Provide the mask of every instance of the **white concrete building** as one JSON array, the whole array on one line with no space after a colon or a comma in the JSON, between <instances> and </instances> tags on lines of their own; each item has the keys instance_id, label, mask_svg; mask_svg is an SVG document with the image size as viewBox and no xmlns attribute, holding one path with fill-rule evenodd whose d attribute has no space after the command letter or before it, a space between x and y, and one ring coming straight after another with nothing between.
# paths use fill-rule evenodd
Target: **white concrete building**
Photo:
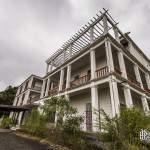
<instances>
[{"instance_id":1,"label":"white concrete building","mask_svg":"<svg viewBox=\"0 0 150 150\"><path fill-rule=\"evenodd\" d=\"M42 88L43 81L41 77L34 75L29 76L19 87L18 87L15 99L14 100L13 106L17 106L21 108L22 106L22 108L31 107L31 103L32 105L35 101L39 100L41 92L41 88ZM15 123L19 125L21 124L25 115L25 111L20 111L18 112L11 112L10 117L12 117Z\"/></svg>"},{"instance_id":2,"label":"white concrete building","mask_svg":"<svg viewBox=\"0 0 150 150\"><path fill-rule=\"evenodd\" d=\"M93 108L98 109L102 108L108 114L112 117L119 113L121 107L127 107L129 108L134 106L138 108L146 113L149 112L150 106L150 61L140 49L129 36L128 34L123 34L112 17L111 17L106 10L105 12L98 15L91 20L91 22L86 25L74 36L69 40L57 51L49 58L46 61L47 66L46 70L46 74L43 78L43 82L40 99L34 103L41 103L48 98L52 96L63 96L67 95L72 106L76 107L78 109L79 113L85 116L85 120L83 126L83 130L91 131L95 131L98 129L95 126L95 121L97 117L94 113Z\"/></svg>"}]
</instances>

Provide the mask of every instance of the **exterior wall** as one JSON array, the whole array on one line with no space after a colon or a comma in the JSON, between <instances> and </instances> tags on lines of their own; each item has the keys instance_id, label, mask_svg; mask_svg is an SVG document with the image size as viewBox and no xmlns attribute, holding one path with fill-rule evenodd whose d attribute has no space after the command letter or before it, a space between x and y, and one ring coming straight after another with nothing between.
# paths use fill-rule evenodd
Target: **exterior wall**
<instances>
[{"instance_id":1,"label":"exterior wall","mask_svg":"<svg viewBox=\"0 0 150 150\"><path fill-rule=\"evenodd\" d=\"M70 103L73 107L77 108L78 111L81 116L82 114L84 118L86 116L86 111L85 113L86 109L86 103L91 103L91 97L89 93L85 94L83 94L71 97L70 99ZM86 120L84 119L84 122L82 126L81 127L85 132L86 128Z\"/></svg>"},{"instance_id":2,"label":"exterior wall","mask_svg":"<svg viewBox=\"0 0 150 150\"><path fill-rule=\"evenodd\" d=\"M112 111L110 97L109 87L107 87L103 89L98 89L98 93L99 99L100 109L102 109L106 112L104 113L107 113L107 115L112 116ZM103 118L103 116L100 117Z\"/></svg>"}]
</instances>

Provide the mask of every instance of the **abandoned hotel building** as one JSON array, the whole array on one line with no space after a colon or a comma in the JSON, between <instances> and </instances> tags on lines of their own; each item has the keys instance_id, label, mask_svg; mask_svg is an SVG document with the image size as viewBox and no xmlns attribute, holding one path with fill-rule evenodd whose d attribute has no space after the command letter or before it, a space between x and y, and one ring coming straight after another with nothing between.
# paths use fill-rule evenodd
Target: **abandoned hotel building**
<instances>
[{"instance_id":1,"label":"abandoned hotel building","mask_svg":"<svg viewBox=\"0 0 150 150\"><path fill-rule=\"evenodd\" d=\"M93 108L97 109L102 108L106 113L112 117L119 113L121 107L127 107L129 108L134 106L146 113L148 113L150 109L150 61L131 38L130 38L128 33L123 33L117 26L117 24L106 10L99 15L96 16L76 34L69 40L58 50L50 57L46 61L47 67L45 76L41 78L37 76L32 75L19 86L13 105L18 107L22 105L26 107L31 104L42 105L44 100L45 100L52 96L67 96L72 106L76 107L79 113L80 114L84 115L85 119L82 129L88 131L96 131L95 123L96 117ZM22 123L25 115L25 111L18 112L13 112L9 115L17 121L18 125Z\"/></svg>"}]
</instances>

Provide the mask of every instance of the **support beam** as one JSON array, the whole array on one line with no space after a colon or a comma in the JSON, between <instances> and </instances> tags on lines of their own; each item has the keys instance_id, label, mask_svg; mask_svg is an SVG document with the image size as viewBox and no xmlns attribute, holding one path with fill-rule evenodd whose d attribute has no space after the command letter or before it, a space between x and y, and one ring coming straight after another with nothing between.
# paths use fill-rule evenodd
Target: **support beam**
<instances>
[{"instance_id":1,"label":"support beam","mask_svg":"<svg viewBox=\"0 0 150 150\"><path fill-rule=\"evenodd\" d=\"M115 78L111 78L109 82L110 92L110 96L112 111L112 117L116 117L115 116L120 114L120 106L119 95L118 91L117 82L116 83Z\"/></svg>"},{"instance_id":2,"label":"support beam","mask_svg":"<svg viewBox=\"0 0 150 150\"><path fill-rule=\"evenodd\" d=\"M145 95L141 96L142 103L144 112L147 114L148 113L150 109L148 105L147 98L146 100L146 95L144 94Z\"/></svg>"},{"instance_id":3,"label":"support beam","mask_svg":"<svg viewBox=\"0 0 150 150\"><path fill-rule=\"evenodd\" d=\"M108 33L108 27L107 18L104 14L103 18L103 22L104 34L103 32L104 35Z\"/></svg>"},{"instance_id":4,"label":"support beam","mask_svg":"<svg viewBox=\"0 0 150 150\"><path fill-rule=\"evenodd\" d=\"M115 37L115 38L119 44L120 42L119 33L117 27L114 26L113 29Z\"/></svg>"},{"instance_id":5,"label":"support beam","mask_svg":"<svg viewBox=\"0 0 150 150\"><path fill-rule=\"evenodd\" d=\"M118 52L118 56L119 64L122 76L123 77L126 79L129 79L127 77L126 66L125 68L125 63L122 51L120 49Z\"/></svg>"},{"instance_id":6,"label":"support beam","mask_svg":"<svg viewBox=\"0 0 150 150\"><path fill-rule=\"evenodd\" d=\"M43 82L41 93L40 99L41 98L45 97L44 96L44 94L46 83L46 79L44 79Z\"/></svg>"},{"instance_id":7,"label":"support beam","mask_svg":"<svg viewBox=\"0 0 150 150\"><path fill-rule=\"evenodd\" d=\"M49 64L47 62L46 73L46 75L49 71Z\"/></svg>"},{"instance_id":8,"label":"support beam","mask_svg":"<svg viewBox=\"0 0 150 150\"><path fill-rule=\"evenodd\" d=\"M51 80L50 82L50 78L49 76L47 83L46 91L45 96L49 96L48 95L50 84Z\"/></svg>"},{"instance_id":9,"label":"support beam","mask_svg":"<svg viewBox=\"0 0 150 150\"><path fill-rule=\"evenodd\" d=\"M131 91L128 84L127 83L124 87L124 93L126 105L127 108L132 108L133 107L133 103L132 98Z\"/></svg>"},{"instance_id":10,"label":"support beam","mask_svg":"<svg viewBox=\"0 0 150 150\"><path fill-rule=\"evenodd\" d=\"M59 86L59 91L62 91L63 87L64 79L64 69L61 69L60 77Z\"/></svg>"},{"instance_id":11,"label":"support beam","mask_svg":"<svg viewBox=\"0 0 150 150\"><path fill-rule=\"evenodd\" d=\"M140 84L140 85L143 90L143 86L140 73L138 66L135 64L134 66L135 76L136 74L136 79Z\"/></svg>"},{"instance_id":12,"label":"support beam","mask_svg":"<svg viewBox=\"0 0 150 150\"><path fill-rule=\"evenodd\" d=\"M71 75L71 65L68 65L67 69L67 73L66 84L66 89L70 88Z\"/></svg>"},{"instance_id":13,"label":"support beam","mask_svg":"<svg viewBox=\"0 0 150 150\"><path fill-rule=\"evenodd\" d=\"M99 109L98 104L98 91L97 86L93 85L91 87L91 97L92 111L92 130L96 132L97 130L98 132L98 128L96 126L98 119L99 119L97 115L95 114L95 110L98 110Z\"/></svg>"},{"instance_id":14,"label":"support beam","mask_svg":"<svg viewBox=\"0 0 150 150\"><path fill-rule=\"evenodd\" d=\"M96 63L95 50L93 49L90 53L90 57L91 71L91 80L96 78Z\"/></svg>"},{"instance_id":15,"label":"support beam","mask_svg":"<svg viewBox=\"0 0 150 150\"><path fill-rule=\"evenodd\" d=\"M109 40L106 38L105 41L105 49L106 53L107 65L109 69L110 74L111 73L114 72L114 65L113 58L111 45Z\"/></svg>"},{"instance_id":16,"label":"support beam","mask_svg":"<svg viewBox=\"0 0 150 150\"><path fill-rule=\"evenodd\" d=\"M150 76L147 72L146 76L146 80L148 88L149 90L150 88Z\"/></svg>"}]
</instances>

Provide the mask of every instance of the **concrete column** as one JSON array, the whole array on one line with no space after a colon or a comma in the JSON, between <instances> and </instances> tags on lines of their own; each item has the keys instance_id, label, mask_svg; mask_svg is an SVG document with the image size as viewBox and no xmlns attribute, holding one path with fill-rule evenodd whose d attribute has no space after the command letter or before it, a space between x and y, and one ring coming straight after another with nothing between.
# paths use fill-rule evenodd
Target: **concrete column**
<instances>
[{"instance_id":1,"label":"concrete column","mask_svg":"<svg viewBox=\"0 0 150 150\"><path fill-rule=\"evenodd\" d=\"M150 88L150 76L147 72L146 76L146 80L148 88L149 90Z\"/></svg>"},{"instance_id":2,"label":"concrete column","mask_svg":"<svg viewBox=\"0 0 150 150\"><path fill-rule=\"evenodd\" d=\"M117 27L113 27L115 38L120 44L120 42L119 33Z\"/></svg>"},{"instance_id":3,"label":"concrete column","mask_svg":"<svg viewBox=\"0 0 150 150\"><path fill-rule=\"evenodd\" d=\"M93 43L94 39L94 35L93 28L92 26L90 29L90 43Z\"/></svg>"},{"instance_id":4,"label":"concrete column","mask_svg":"<svg viewBox=\"0 0 150 150\"><path fill-rule=\"evenodd\" d=\"M24 102L23 100L23 105L27 104L28 101L30 97L29 98L30 94L30 92L29 90L26 94L25 92Z\"/></svg>"},{"instance_id":5,"label":"concrete column","mask_svg":"<svg viewBox=\"0 0 150 150\"><path fill-rule=\"evenodd\" d=\"M94 79L95 79L96 75L96 62L95 51L93 49L90 53L90 57L91 71L91 80Z\"/></svg>"},{"instance_id":6,"label":"concrete column","mask_svg":"<svg viewBox=\"0 0 150 150\"><path fill-rule=\"evenodd\" d=\"M17 100L19 98L15 97L13 104L13 106L16 106Z\"/></svg>"},{"instance_id":7,"label":"concrete column","mask_svg":"<svg viewBox=\"0 0 150 150\"><path fill-rule=\"evenodd\" d=\"M46 83L46 79L44 79L43 82L41 93L40 98L43 98L44 96L44 92Z\"/></svg>"},{"instance_id":8,"label":"concrete column","mask_svg":"<svg viewBox=\"0 0 150 150\"><path fill-rule=\"evenodd\" d=\"M60 77L59 86L59 91L62 91L64 80L64 69L61 69Z\"/></svg>"},{"instance_id":9,"label":"concrete column","mask_svg":"<svg viewBox=\"0 0 150 150\"><path fill-rule=\"evenodd\" d=\"M70 88L71 75L71 65L68 65L67 69L67 73L66 84L66 89Z\"/></svg>"},{"instance_id":10,"label":"concrete column","mask_svg":"<svg viewBox=\"0 0 150 150\"><path fill-rule=\"evenodd\" d=\"M109 41L108 40L107 38L105 41L105 46L106 54L107 64L109 71L110 72L114 72L114 65L112 52L111 45Z\"/></svg>"},{"instance_id":11,"label":"concrete column","mask_svg":"<svg viewBox=\"0 0 150 150\"><path fill-rule=\"evenodd\" d=\"M23 112L20 112L18 118L18 125L21 125L21 121L23 116Z\"/></svg>"},{"instance_id":12,"label":"concrete column","mask_svg":"<svg viewBox=\"0 0 150 150\"><path fill-rule=\"evenodd\" d=\"M147 113L150 109L148 105L147 98L146 100L146 95L144 94L145 95L141 96L142 103L144 112Z\"/></svg>"},{"instance_id":13,"label":"concrete column","mask_svg":"<svg viewBox=\"0 0 150 150\"><path fill-rule=\"evenodd\" d=\"M73 57L72 56L72 45L70 45L69 50L69 58Z\"/></svg>"},{"instance_id":14,"label":"concrete column","mask_svg":"<svg viewBox=\"0 0 150 150\"><path fill-rule=\"evenodd\" d=\"M92 111L92 127L93 131L98 131L98 127L97 129L96 125L99 118L98 117L95 113L96 112L94 111L99 109L98 104L98 91L97 86L93 85L91 87L91 97Z\"/></svg>"},{"instance_id":15,"label":"concrete column","mask_svg":"<svg viewBox=\"0 0 150 150\"><path fill-rule=\"evenodd\" d=\"M134 65L134 69L136 77L136 79L140 84L140 85L143 90L143 86L142 82L141 77L138 66L136 65Z\"/></svg>"},{"instance_id":16,"label":"concrete column","mask_svg":"<svg viewBox=\"0 0 150 150\"><path fill-rule=\"evenodd\" d=\"M33 80L33 76L32 76L29 82L28 87L28 88L32 88Z\"/></svg>"},{"instance_id":17,"label":"concrete column","mask_svg":"<svg viewBox=\"0 0 150 150\"><path fill-rule=\"evenodd\" d=\"M126 70L125 63L124 59L123 54L121 51L121 50L118 51L118 55L119 65L121 70L122 76L123 77L126 79L127 79L127 74Z\"/></svg>"},{"instance_id":18,"label":"concrete column","mask_svg":"<svg viewBox=\"0 0 150 150\"><path fill-rule=\"evenodd\" d=\"M112 117L116 117L114 116L119 115L120 111L120 106L119 95L118 91L117 82L116 83L115 79L110 79L109 83L110 91L110 96L112 111Z\"/></svg>"},{"instance_id":19,"label":"concrete column","mask_svg":"<svg viewBox=\"0 0 150 150\"><path fill-rule=\"evenodd\" d=\"M53 68L53 61L51 61L50 66L50 72L52 72Z\"/></svg>"},{"instance_id":20,"label":"concrete column","mask_svg":"<svg viewBox=\"0 0 150 150\"><path fill-rule=\"evenodd\" d=\"M128 108L132 108L133 107L133 103L132 98L131 91L129 87L129 85L125 85L124 88L124 93L126 104L127 109Z\"/></svg>"},{"instance_id":21,"label":"concrete column","mask_svg":"<svg viewBox=\"0 0 150 150\"><path fill-rule=\"evenodd\" d=\"M48 95L50 84L51 80L50 82L50 76L47 81L47 84L45 96L49 96Z\"/></svg>"},{"instance_id":22,"label":"concrete column","mask_svg":"<svg viewBox=\"0 0 150 150\"><path fill-rule=\"evenodd\" d=\"M107 19L105 15L103 18L103 25L104 31L104 35L108 33L108 28Z\"/></svg>"},{"instance_id":23,"label":"concrete column","mask_svg":"<svg viewBox=\"0 0 150 150\"><path fill-rule=\"evenodd\" d=\"M47 62L46 73L46 75L49 71L49 64Z\"/></svg>"}]
</instances>

